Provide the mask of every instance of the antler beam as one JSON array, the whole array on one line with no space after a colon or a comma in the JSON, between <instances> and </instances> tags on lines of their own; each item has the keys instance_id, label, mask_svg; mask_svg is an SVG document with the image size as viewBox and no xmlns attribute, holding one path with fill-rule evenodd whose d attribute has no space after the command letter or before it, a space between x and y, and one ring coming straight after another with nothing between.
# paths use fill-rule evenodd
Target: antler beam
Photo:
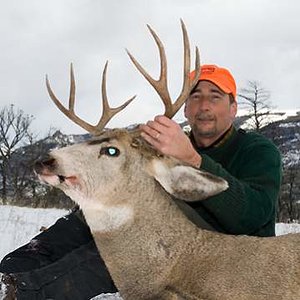
<instances>
[{"instance_id":1,"label":"antler beam","mask_svg":"<svg viewBox=\"0 0 300 300\"><path fill-rule=\"evenodd\" d=\"M140 64L133 56L128 50L126 50L131 60L136 67L139 71L154 88L156 90L163 102L165 107L165 111L164 115L171 118L176 114L183 104L198 81L201 69L200 64L199 51L196 46L195 71L195 76L192 78L190 78L190 48L188 36L186 28L184 23L181 19L181 25L183 36L184 50L183 86L180 94L174 103L172 103L167 84L167 61L165 52L164 47L161 41L153 29L148 25L147 26L157 45L159 50L160 60L160 75L158 80L156 80L150 76Z\"/></svg>"}]
</instances>

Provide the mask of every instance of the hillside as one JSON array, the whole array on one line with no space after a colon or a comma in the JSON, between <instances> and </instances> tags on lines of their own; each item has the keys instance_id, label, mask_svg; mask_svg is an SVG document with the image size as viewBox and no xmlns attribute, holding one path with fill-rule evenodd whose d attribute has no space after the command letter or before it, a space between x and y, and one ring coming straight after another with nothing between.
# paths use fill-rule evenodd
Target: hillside
<instances>
[{"instance_id":1,"label":"hillside","mask_svg":"<svg viewBox=\"0 0 300 300\"><path fill-rule=\"evenodd\" d=\"M291 116L284 120L280 121L274 122L266 126L262 130L262 134L271 139L277 145L281 152L283 156L283 163L286 168L299 167L300 163L300 115L295 116Z\"/></svg>"}]
</instances>

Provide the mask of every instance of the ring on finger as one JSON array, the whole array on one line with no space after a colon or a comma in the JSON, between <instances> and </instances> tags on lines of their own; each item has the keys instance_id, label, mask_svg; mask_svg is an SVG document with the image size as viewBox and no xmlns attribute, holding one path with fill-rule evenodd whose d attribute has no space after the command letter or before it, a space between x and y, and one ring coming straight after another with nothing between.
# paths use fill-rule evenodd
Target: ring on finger
<instances>
[{"instance_id":1,"label":"ring on finger","mask_svg":"<svg viewBox=\"0 0 300 300\"><path fill-rule=\"evenodd\" d=\"M155 139L158 140L160 136L160 133L158 133L155 135Z\"/></svg>"}]
</instances>

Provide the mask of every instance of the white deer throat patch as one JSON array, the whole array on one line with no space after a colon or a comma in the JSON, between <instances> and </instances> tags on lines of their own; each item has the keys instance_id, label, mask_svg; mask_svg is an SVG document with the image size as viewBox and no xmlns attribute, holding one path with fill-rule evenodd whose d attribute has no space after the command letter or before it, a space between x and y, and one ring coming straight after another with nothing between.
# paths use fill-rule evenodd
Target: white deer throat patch
<instances>
[{"instance_id":1,"label":"white deer throat patch","mask_svg":"<svg viewBox=\"0 0 300 300\"><path fill-rule=\"evenodd\" d=\"M114 205L105 205L101 203L99 199L89 197L80 191L75 189L76 190L68 190L66 193L79 205L83 212L87 222L90 227L92 232L107 232L115 230L119 228L128 222L133 219L133 209L127 205L120 205L122 204Z\"/></svg>"},{"instance_id":2,"label":"white deer throat patch","mask_svg":"<svg viewBox=\"0 0 300 300\"><path fill-rule=\"evenodd\" d=\"M124 205L112 206L106 206L98 203L97 205L89 205L82 207L87 222L90 227L92 232L108 232L116 230L133 219L133 212L132 208Z\"/></svg>"}]
</instances>

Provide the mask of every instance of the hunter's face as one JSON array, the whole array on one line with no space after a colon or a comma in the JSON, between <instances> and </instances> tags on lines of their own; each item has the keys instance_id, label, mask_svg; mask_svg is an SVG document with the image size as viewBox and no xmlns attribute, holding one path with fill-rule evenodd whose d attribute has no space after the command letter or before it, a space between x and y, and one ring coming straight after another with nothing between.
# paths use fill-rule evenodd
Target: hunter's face
<instances>
[{"instance_id":1,"label":"hunter's face","mask_svg":"<svg viewBox=\"0 0 300 300\"><path fill-rule=\"evenodd\" d=\"M199 81L187 100L185 106L185 115L188 120L197 144L200 146L207 146L219 138L231 126L237 111L237 106L236 101L230 102L230 95L225 93L217 86L211 82L207 81Z\"/></svg>"}]
</instances>

